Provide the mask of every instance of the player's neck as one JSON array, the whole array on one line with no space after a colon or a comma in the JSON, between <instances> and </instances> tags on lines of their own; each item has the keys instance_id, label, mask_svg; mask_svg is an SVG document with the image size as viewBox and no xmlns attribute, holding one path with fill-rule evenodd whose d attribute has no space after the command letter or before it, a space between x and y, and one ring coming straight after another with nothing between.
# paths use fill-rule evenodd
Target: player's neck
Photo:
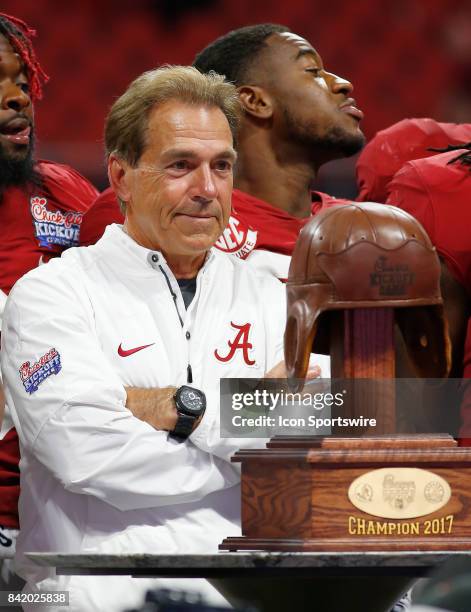
<instances>
[{"instance_id":1,"label":"player's neck","mask_svg":"<svg viewBox=\"0 0 471 612\"><path fill-rule=\"evenodd\" d=\"M276 207L296 217L308 217L311 213L311 189L316 176L316 170L309 164L302 160L294 160L288 161L277 156L272 149L256 146L241 146L239 150L239 154L235 179L235 187Z\"/></svg>"},{"instance_id":2,"label":"player's neck","mask_svg":"<svg viewBox=\"0 0 471 612\"><path fill-rule=\"evenodd\" d=\"M251 129L241 130L238 149L237 170L235 178L235 187L286 212L295 217L308 217L311 213L311 190L317 174L318 165L313 159L307 159L304 151L297 150L288 143L274 144L272 131L257 129L252 126Z\"/></svg>"}]
</instances>

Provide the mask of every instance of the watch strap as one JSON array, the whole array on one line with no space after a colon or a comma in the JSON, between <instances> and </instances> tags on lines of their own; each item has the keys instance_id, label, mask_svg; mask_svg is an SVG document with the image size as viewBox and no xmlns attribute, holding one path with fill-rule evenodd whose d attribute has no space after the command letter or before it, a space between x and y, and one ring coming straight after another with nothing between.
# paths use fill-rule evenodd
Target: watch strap
<instances>
[{"instance_id":1,"label":"watch strap","mask_svg":"<svg viewBox=\"0 0 471 612\"><path fill-rule=\"evenodd\" d=\"M184 440L188 438L192 431L195 422L197 417L183 414L179 412L177 422L172 432L170 432L170 436L177 439Z\"/></svg>"}]
</instances>

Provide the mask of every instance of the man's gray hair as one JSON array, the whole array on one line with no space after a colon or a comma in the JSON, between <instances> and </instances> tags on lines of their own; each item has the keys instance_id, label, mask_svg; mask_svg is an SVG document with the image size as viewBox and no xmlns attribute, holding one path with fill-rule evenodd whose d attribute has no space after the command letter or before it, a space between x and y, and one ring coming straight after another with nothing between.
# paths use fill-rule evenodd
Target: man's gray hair
<instances>
[{"instance_id":1,"label":"man's gray hair","mask_svg":"<svg viewBox=\"0 0 471 612\"><path fill-rule=\"evenodd\" d=\"M183 66L164 66L144 73L132 82L123 95L118 98L111 108L105 123L105 143L107 156L113 153L135 167L139 160L146 145L146 136L149 114L152 109L169 101L174 100L197 106L218 107L226 116L234 138L238 127L240 112L240 104L235 86L225 81L224 77L214 72L202 74L196 68Z\"/></svg>"}]
</instances>

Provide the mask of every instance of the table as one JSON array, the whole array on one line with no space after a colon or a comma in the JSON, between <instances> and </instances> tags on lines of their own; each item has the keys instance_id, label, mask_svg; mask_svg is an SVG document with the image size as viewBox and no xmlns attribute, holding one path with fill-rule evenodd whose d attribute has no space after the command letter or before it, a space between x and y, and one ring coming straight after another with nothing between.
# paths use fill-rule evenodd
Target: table
<instances>
[{"instance_id":1,"label":"table","mask_svg":"<svg viewBox=\"0 0 471 612\"><path fill-rule=\"evenodd\" d=\"M202 555L166 555L144 554L116 555L86 554L32 553L25 555L39 565L55 567L58 574L67 575L131 575L137 577L155 577L206 578L234 604L246 602L256 605L261 612L292 612L314 610L318 612L386 612L416 578L425 576L449 560L466 556L471 558L471 552L407 552L328 553L301 553L226 552Z\"/></svg>"}]
</instances>

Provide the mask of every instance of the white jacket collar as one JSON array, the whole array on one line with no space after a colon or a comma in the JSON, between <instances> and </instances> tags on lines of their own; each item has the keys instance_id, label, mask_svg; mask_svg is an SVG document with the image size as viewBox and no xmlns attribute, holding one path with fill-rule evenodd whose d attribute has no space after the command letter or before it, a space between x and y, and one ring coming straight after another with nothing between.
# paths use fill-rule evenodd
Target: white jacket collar
<instances>
[{"instance_id":1,"label":"white jacket collar","mask_svg":"<svg viewBox=\"0 0 471 612\"><path fill-rule=\"evenodd\" d=\"M103 252L106 257L113 257L114 261L118 263L120 270L124 273L128 272L134 275L138 274L140 275L149 276L153 275L155 270L161 266L170 271L165 258L161 251L148 249L139 244L125 232L122 225L112 224L107 227L103 236L97 244ZM208 251L204 264L198 273L206 270L215 257L214 249L213 248Z\"/></svg>"}]
</instances>

